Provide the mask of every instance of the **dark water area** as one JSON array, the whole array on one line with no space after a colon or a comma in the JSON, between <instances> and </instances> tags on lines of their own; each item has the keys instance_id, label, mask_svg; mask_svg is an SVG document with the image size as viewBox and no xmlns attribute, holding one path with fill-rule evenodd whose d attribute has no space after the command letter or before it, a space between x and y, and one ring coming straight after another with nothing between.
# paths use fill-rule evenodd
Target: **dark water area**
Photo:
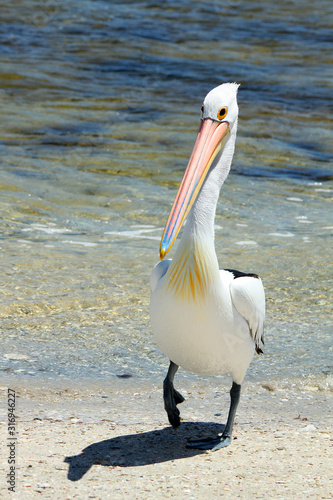
<instances>
[{"instance_id":1,"label":"dark water area","mask_svg":"<svg viewBox=\"0 0 333 500\"><path fill-rule=\"evenodd\" d=\"M332 72L333 5L330 1L260 2L181 1L176 2L42 1L17 0L2 3L0 23L0 101L2 117L0 124L0 212L2 353L0 367L4 376L46 380L82 378L113 380L120 374L155 380L163 375L168 362L154 344L149 325L149 275L158 258L159 239L195 138L203 98L212 87L227 81L240 82L238 135L232 170L221 194L216 217L216 245L221 267L257 272L262 276L267 295L266 354L254 360L248 372L248 379L256 384L267 380L311 390L332 390L332 195L333 191Z\"/></svg>"}]
</instances>

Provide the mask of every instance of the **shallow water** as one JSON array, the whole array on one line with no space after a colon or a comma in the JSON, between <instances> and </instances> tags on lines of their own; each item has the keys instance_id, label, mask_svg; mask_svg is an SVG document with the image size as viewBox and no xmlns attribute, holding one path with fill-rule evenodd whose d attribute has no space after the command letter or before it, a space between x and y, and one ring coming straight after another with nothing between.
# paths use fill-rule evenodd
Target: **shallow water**
<instances>
[{"instance_id":1,"label":"shallow water","mask_svg":"<svg viewBox=\"0 0 333 500\"><path fill-rule=\"evenodd\" d=\"M255 358L246 377L254 383L267 381L311 390L332 388L332 198L333 186L332 151L333 135L329 114L332 75L331 40L332 2L263 2L261 6L242 2L164 2L162 6L154 2L58 1L15 1L3 5L0 26L1 59L0 88L1 109L0 134L1 175L0 185L2 304L2 356L0 366L6 376L51 380L62 378L100 378L112 380L117 373L155 380L163 375L168 362L153 343L148 316L150 271L158 259L159 240L198 129L201 101L210 88L225 81L240 81L239 99L240 113L237 143L232 171L223 188L216 217L216 246L221 266L260 273L267 293L266 355Z\"/></svg>"}]
</instances>

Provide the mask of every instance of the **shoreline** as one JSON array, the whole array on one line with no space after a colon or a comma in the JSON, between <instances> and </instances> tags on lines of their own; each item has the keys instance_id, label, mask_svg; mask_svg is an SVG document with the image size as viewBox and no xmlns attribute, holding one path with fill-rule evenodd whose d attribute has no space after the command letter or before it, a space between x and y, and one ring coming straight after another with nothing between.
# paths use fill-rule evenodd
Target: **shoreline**
<instances>
[{"instance_id":1,"label":"shoreline","mask_svg":"<svg viewBox=\"0 0 333 500\"><path fill-rule=\"evenodd\" d=\"M186 498L292 498L332 498L333 440L332 393L272 392L264 389L259 393L251 392L245 385L237 414L233 440L230 446L216 452L204 452L185 448L186 440L195 436L220 432L227 417L229 398L225 383L218 391L214 380L211 386L181 381L177 386L187 400L179 407L184 421L176 432L169 426L163 407L161 386L156 384L143 384L134 379L121 379L115 384L77 384L71 387L57 383L34 386L23 383L15 388L17 396L17 493L24 498L35 498L37 494L53 499L75 498L118 499L128 497L141 499L178 496ZM1 386L1 412L5 413L7 401L6 386ZM5 462L1 468L1 481L3 485L8 466ZM2 419L3 432L6 436L7 419Z\"/></svg>"}]
</instances>

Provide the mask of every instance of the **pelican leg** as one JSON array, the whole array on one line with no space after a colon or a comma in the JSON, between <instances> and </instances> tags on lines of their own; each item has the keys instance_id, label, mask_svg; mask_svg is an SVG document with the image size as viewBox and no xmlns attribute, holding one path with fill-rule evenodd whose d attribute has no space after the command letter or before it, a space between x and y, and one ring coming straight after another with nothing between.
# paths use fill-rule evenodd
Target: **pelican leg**
<instances>
[{"instance_id":1,"label":"pelican leg","mask_svg":"<svg viewBox=\"0 0 333 500\"><path fill-rule=\"evenodd\" d=\"M178 391L174 389L173 383L174 377L178 369L178 365L170 361L168 372L163 384L163 390L164 406L167 413L170 424L176 429L180 424L180 413L176 405L182 403L185 399Z\"/></svg>"},{"instance_id":2,"label":"pelican leg","mask_svg":"<svg viewBox=\"0 0 333 500\"><path fill-rule=\"evenodd\" d=\"M228 446L231 442L232 433L234 420L240 397L241 385L237 384L233 381L232 387L230 391L231 402L229 411L228 418L225 428L222 435L215 438L209 438L197 440L189 441L187 443L187 447L192 448L215 451L223 447Z\"/></svg>"}]
</instances>

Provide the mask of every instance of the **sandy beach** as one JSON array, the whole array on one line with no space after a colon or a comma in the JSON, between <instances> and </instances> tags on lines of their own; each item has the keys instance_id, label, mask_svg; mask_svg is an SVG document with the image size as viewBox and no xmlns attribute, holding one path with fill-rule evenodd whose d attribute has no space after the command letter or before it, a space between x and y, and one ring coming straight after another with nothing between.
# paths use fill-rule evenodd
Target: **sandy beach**
<instances>
[{"instance_id":1,"label":"sandy beach","mask_svg":"<svg viewBox=\"0 0 333 500\"><path fill-rule=\"evenodd\" d=\"M7 492L7 497L65 499L81 498L102 499L119 499L128 498L145 499L178 497L183 498L302 498L325 499L332 498L333 487L332 432L332 395L319 391L289 394L269 386L254 390L245 383L234 432L234 438L230 446L216 452L189 451L185 446L188 438L221 432L229 403L226 383L219 390L214 379L210 387L186 382L179 388L187 399L180 407L183 421L177 432L168 426L162 403L160 387L128 379L121 379L105 384L77 383L77 387L65 383L42 385L16 384L17 441L16 446L17 471L15 493ZM3 441L7 441L7 388L4 384L1 389L2 433ZM1 467L1 490L6 491L7 458L3 457Z\"/></svg>"}]
</instances>

